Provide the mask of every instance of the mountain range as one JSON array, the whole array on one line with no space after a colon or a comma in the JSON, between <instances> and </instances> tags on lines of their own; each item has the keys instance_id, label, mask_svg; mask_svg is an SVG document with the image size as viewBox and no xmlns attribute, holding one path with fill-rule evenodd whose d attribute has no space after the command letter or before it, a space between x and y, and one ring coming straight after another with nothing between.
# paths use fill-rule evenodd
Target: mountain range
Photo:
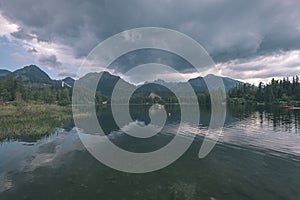
<instances>
[{"instance_id":1,"label":"mountain range","mask_svg":"<svg viewBox=\"0 0 300 200\"><path fill-rule=\"evenodd\" d=\"M52 86L60 86L62 82L63 81L68 84L72 86L73 86L75 81L73 78L69 77L63 78L65 79L59 80L51 79L49 75L38 67L39 66L34 65L30 65L24 67L20 69L18 69L12 72L4 69L0 69L0 78L4 78L9 76L13 77L16 81L22 81L25 83L30 83L34 86L43 86L47 85Z\"/></svg>"},{"instance_id":2,"label":"mountain range","mask_svg":"<svg viewBox=\"0 0 300 200\"><path fill-rule=\"evenodd\" d=\"M79 79L78 80L79 83L83 83L83 85L88 86L97 78L101 75L101 79L100 79L98 84L97 89L101 94L109 96L112 92L117 82L120 81L124 87L123 89L125 93L130 90L137 89L136 92L145 95L147 95L152 92L161 93L165 93L166 94L170 92L169 88L179 91L184 90L186 84L190 84L196 92L200 92L207 91L207 87L205 83L205 79L214 77L214 75L208 75L204 77L199 77L191 79L186 82L166 82L160 79L152 82L146 82L142 85L138 87L137 86L127 82L118 76L113 75L108 72L101 72L99 73L93 72L87 74ZM25 83L29 83L29 82L33 85L38 85L39 87L47 85L52 86L62 86L62 81L68 85L73 86L75 81L73 78L69 77L59 80L51 79L49 75L45 72L35 65L29 65L15 71L11 72L7 70L0 70L0 78L4 78L9 76L13 77L17 81L22 81ZM226 77L220 77L223 81L226 91L234 87L242 82Z\"/></svg>"}]
</instances>

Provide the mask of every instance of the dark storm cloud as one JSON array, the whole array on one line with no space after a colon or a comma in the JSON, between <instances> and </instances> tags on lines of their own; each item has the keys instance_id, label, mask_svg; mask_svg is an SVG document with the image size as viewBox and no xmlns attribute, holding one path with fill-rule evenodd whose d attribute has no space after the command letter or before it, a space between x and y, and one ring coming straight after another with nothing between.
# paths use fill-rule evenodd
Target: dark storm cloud
<instances>
[{"instance_id":1,"label":"dark storm cloud","mask_svg":"<svg viewBox=\"0 0 300 200\"><path fill-rule=\"evenodd\" d=\"M47 66L49 70L55 69L55 70L57 73L58 77L64 77L68 76L73 77L77 77L76 73L70 70L59 61L55 55L45 55L41 54L38 58L38 62L42 65Z\"/></svg>"},{"instance_id":2,"label":"dark storm cloud","mask_svg":"<svg viewBox=\"0 0 300 200\"><path fill-rule=\"evenodd\" d=\"M54 55L41 55L38 59L38 61L40 64L48 66L54 68L61 69L62 67L62 63L58 61L56 56Z\"/></svg>"},{"instance_id":3,"label":"dark storm cloud","mask_svg":"<svg viewBox=\"0 0 300 200\"><path fill-rule=\"evenodd\" d=\"M143 64L152 63L158 63L170 66L174 69L180 71L180 72L189 73L195 72L194 68L189 62L182 58L176 55L166 51L154 49L144 49L140 50L132 51L118 58L111 64L109 68L121 73L125 73L132 68Z\"/></svg>"},{"instance_id":4,"label":"dark storm cloud","mask_svg":"<svg viewBox=\"0 0 300 200\"><path fill-rule=\"evenodd\" d=\"M25 33L27 32L23 29L20 29L17 31L10 34L16 38L24 40L30 40L34 38L33 36L28 33Z\"/></svg>"},{"instance_id":5,"label":"dark storm cloud","mask_svg":"<svg viewBox=\"0 0 300 200\"><path fill-rule=\"evenodd\" d=\"M224 1L220 0L194 1L178 1L166 0L140 1L136 0L122 1L92 0L82 1L67 1L55 0L51 1L31 0L18 0L14 1L2 0L1 7L5 15L21 24L21 26L36 34L39 39L45 41L57 41L74 47L77 56L85 56L96 44L112 34L131 28L143 26L161 26L181 31L191 36L206 47L212 55L226 60L236 56L247 56L259 52L266 53L275 49L282 49L299 48L300 42L300 29L299 25L300 17L300 1L265 1L259 0L249 1L234 0Z\"/></svg>"},{"instance_id":6,"label":"dark storm cloud","mask_svg":"<svg viewBox=\"0 0 300 200\"><path fill-rule=\"evenodd\" d=\"M39 41L53 42L66 45L72 48L74 56L78 58L86 56L94 46L106 38L121 31L136 27L149 26L156 26L174 29L182 32L190 36L204 46L217 62L224 62L234 59L252 59L258 56L271 54L274 52L300 49L300 1L290 0L283 1L275 0L255 0L251 1L243 0L192 0L188 1L162 0L143 1L135 0L118 1L100 0L71 1L63 0L54 0L50 1L42 0L1 0L0 7L1 12L13 22L17 23L25 32L36 36ZM22 38L22 34L17 32L14 36Z\"/></svg>"}]
</instances>

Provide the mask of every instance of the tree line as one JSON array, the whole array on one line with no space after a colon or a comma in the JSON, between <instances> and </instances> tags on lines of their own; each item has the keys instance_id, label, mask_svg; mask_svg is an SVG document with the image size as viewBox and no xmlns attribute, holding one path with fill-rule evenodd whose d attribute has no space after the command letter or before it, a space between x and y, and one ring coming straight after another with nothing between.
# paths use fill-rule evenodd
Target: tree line
<instances>
[{"instance_id":1,"label":"tree line","mask_svg":"<svg viewBox=\"0 0 300 200\"><path fill-rule=\"evenodd\" d=\"M248 84L240 84L228 91L228 98L229 102L234 103L259 103L274 104L287 103L300 102L300 85L299 78L300 77L296 76L291 78L284 78L280 80L276 80L273 78L269 83L265 84L261 82L259 83L258 87Z\"/></svg>"},{"instance_id":2,"label":"tree line","mask_svg":"<svg viewBox=\"0 0 300 200\"><path fill-rule=\"evenodd\" d=\"M239 84L227 92L227 99L228 103L238 104L247 103L253 104L262 103L270 104L279 103L289 103L300 102L300 86L299 77L296 76L291 78L284 78L281 80L275 80L274 78L267 84L260 82L258 86L247 84ZM17 81L12 77L7 77L0 79L0 102L13 102L11 101L20 102L22 101L27 102L37 102L50 104L67 105L71 104L72 88L63 88L59 86L51 85L45 85L34 83L25 83L22 81ZM166 95L160 94L161 98L150 98L149 96L137 94L132 96L130 100L130 104L151 104L155 103L166 104L174 104L178 103L178 100L174 94L169 93ZM210 93L206 91L207 92L199 92L196 94L199 102L199 104L211 104ZM102 104L105 102L110 103L110 97L97 92L95 100L97 104ZM121 96L119 101L126 103L126 99L122 100ZM187 96L185 102L189 102L188 95Z\"/></svg>"},{"instance_id":3,"label":"tree line","mask_svg":"<svg viewBox=\"0 0 300 200\"><path fill-rule=\"evenodd\" d=\"M51 104L56 104L64 106L71 103L71 88L62 88L58 86L48 85L25 83L22 81L17 81L12 77L9 76L0 80L0 102L4 103L5 102L13 102L11 101L18 102L37 102Z\"/></svg>"}]
</instances>

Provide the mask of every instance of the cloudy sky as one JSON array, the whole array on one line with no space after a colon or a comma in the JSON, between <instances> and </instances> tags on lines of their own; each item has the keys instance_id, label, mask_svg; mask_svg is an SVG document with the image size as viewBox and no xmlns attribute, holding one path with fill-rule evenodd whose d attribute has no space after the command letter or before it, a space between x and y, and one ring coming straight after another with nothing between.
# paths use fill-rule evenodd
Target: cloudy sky
<instances>
[{"instance_id":1,"label":"cloudy sky","mask_svg":"<svg viewBox=\"0 0 300 200\"><path fill-rule=\"evenodd\" d=\"M254 0L250 1L244 0L157 0L146 1L134 0L113 1L109 0L76 0L72 1L66 0L0 0L0 68L13 70L29 64L35 64L39 66L54 78L69 76L75 77L77 70L81 63L96 45L108 37L128 29L147 26L162 27L177 30L191 37L201 44L213 58L222 75L253 83L260 81L266 81L273 77L280 78L284 76L300 75L300 2L296 0ZM159 53L152 53L153 58L161 60ZM118 69L129 63L119 62Z\"/></svg>"}]
</instances>

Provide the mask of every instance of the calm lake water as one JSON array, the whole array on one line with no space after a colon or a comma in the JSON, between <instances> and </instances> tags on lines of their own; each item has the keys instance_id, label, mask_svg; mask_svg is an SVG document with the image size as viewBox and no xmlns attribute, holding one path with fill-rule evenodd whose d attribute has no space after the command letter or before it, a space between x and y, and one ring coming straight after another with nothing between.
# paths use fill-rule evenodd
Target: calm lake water
<instances>
[{"instance_id":1,"label":"calm lake water","mask_svg":"<svg viewBox=\"0 0 300 200\"><path fill-rule=\"evenodd\" d=\"M283 110L279 108L261 108L236 106L228 108L224 132L219 141L211 153L203 159L198 159L198 153L203 140L203 135L209 123L210 115L210 108L201 107L201 119L197 129L188 126L184 128L191 134L198 134L193 143L186 153L178 161L163 169L155 172L143 174L131 174L119 172L109 168L99 162L89 154L82 144L75 130L71 125L68 129L59 129L51 135L35 141L1 141L0 146L0 200L16 200L27 199L31 200L78 199L126 199L130 200L139 199L165 199L169 200L178 199L220 199L224 200L241 199L300 199L300 110ZM138 152L146 152L154 149L158 149L168 143L173 137L170 130L176 129L180 120L180 112L178 107L167 107L168 111L172 113L161 133L150 139L135 139L121 132L113 121L109 108L100 108L99 113L99 120L105 132L114 143L127 150ZM134 106L131 110L132 117L139 121L149 122L146 107Z\"/></svg>"}]
</instances>

